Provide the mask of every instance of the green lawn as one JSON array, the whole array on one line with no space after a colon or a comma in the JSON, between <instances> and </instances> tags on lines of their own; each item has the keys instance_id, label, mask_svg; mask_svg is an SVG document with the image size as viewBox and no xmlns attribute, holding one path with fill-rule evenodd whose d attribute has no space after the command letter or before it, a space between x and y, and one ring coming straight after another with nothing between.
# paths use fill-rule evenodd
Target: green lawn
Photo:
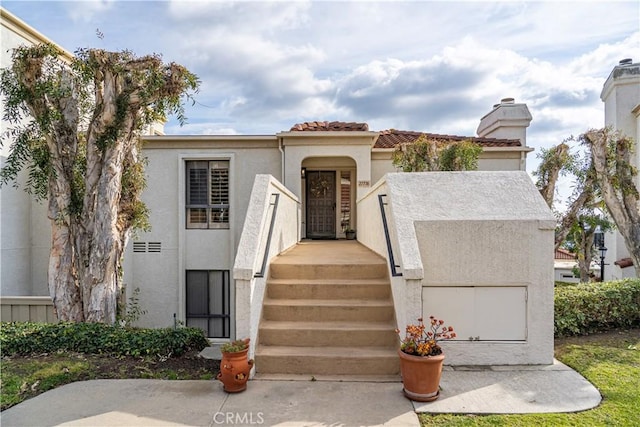
<instances>
[{"instance_id":1,"label":"green lawn","mask_svg":"<svg viewBox=\"0 0 640 427\"><path fill-rule=\"evenodd\" d=\"M80 360L72 361L68 360L50 361L31 360L21 363L7 360L2 362L2 368L0 372L1 382L1 405L3 410L26 399L61 385L85 379L92 378L92 367L86 360Z\"/></svg>"},{"instance_id":2,"label":"green lawn","mask_svg":"<svg viewBox=\"0 0 640 427\"><path fill-rule=\"evenodd\" d=\"M603 396L602 402L597 408L579 413L555 414L492 415L483 416L459 415L438 415L420 414L421 426L532 426L541 427L572 426L640 426L640 330L636 329L631 331L607 333L556 341L556 358L576 370L596 386Z\"/></svg>"},{"instance_id":3,"label":"green lawn","mask_svg":"<svg viewBox=\"0 0 640 427\"><path fill-rule=\"evenodd\" d=\"M133 378L180 380L212 380L219 369L219 361L186 355L179 357L159 360L154 358L117 357L102 355L86 355L78 353L62 353L7 357L2 358L0 365L0 409L3 410L46 391L72 382L95 379L110 379Z\"/></svg>"}]
</instances>

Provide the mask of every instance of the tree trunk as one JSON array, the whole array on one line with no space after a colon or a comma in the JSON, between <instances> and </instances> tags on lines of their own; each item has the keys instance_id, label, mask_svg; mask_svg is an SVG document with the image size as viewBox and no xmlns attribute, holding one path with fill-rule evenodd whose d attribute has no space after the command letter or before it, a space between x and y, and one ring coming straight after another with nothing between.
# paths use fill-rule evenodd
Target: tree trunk
<instances>
[{"instance_id":1,"label":"tree trunk","mask_svg":"<svg viewBox=\"0 0 640 427\"><path fill-rule=\"evenodd\" d=\"M610 135L608 129L592 131L585 134L585 140L589 144L593 163L601 189L603 199L611 216L614 220L619 231L622 236L635 268L636 276L640 278L640 216L638 191L633 180L631 153L631 141L616 135ZM608 157L609 137L615 137L615 160ZM609 165L615 161L615 168L612 173ZM614 185L616 181L618 189Z\"/></svg>"},{"instance_id":2,"label":"tree trunk","mask_svg":"<svg viewBox=\"0 0 640 427\"><path fill-rule=\"evenodd\" d=\"M102 161L102 171L98 186L98 197L93 217L93 231L90 261L83 280L83 286L88 294L86 298L85 312L88 321L96 321L114 323L116 318L118 293L117 284L117 266L123 251L122 244L117 226L123 159L122 141L117 141L113 146L106 149Z\"/></svg>"},{"instance_id":3,"label":"tree trunk","mask_svg":"<svg viewBox=\"0 0 640 427\"><path fill-rule=\"evenodd\" d=\"M80 322L84 320L81 294L74 275L75 268L73 268L74 263L73 248L72 241L68 227L64 225L58 225L55 220L52 220L52 246L50 252L48 272L48 282L49 292L52 297L55 313L59 321L67 321Z\"/></svg>"},{"instance_id":4,"label":"tree trunk","mask_svg":"<svg viewBox=\"0 0 640 427\"><path fill-rule=\"evenodd\" d=\"M579 246L577 261L578 259L578 266L580 274L580 282L587 283L591 281L591 274L590 270L592 259L592 248L594 243L595 231L593 228L585 229L584 224L580 223L579 225L580 229L578 239L574 239Z\"/></svg>"},{"instance_id":5,"label":"tree trunk","mask_svg":"<svg viewBox=\"0 0 640 427\"><path fill-rule=\"evenodd\" d=\"M47 136L46 141L51 157L51 164L53 171L48 180L48 216L52 223L52 243L48 271L48 288L54 304L54 309L59 320L80 322L85 320L82 305L82 291L77 282L77 252L74 246L74 236L77 225L73 217L72 206L73 165L77 156L78 142L77 128L79 119L78 104L73 79L68 71L62 71L60 88L62 92L67 92L65 96L50 101L62 115L61 119L53 123L53 136ZM34 116L42 115L45 107L42 103L33 102L30 110Z\"/></svg>"}]
</instances>

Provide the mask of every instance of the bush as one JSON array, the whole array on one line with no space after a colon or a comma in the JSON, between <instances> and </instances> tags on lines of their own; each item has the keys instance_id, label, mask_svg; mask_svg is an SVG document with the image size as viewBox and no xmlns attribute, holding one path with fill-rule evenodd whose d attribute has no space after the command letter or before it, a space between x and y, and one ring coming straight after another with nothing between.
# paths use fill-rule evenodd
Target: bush
<instances>
[{"instance_id":1,"label":"bush","mask_svg":"<svg viewBox=\"0 0 640 427\"><path fill-rule=\"evenodd\" d=\"M633 327L640 326L640 279L626 279L618 281L597 283L580 284L555 288L555 315L554 328L555 336L582 335L620 327Z\"/></svg>"},{"instance_id":2,"label":"bush","mask_svg":"<svg viewBox=\"0 0 640 427\"><path fill-rule=\"evenodd\" d=\"M0 347L3 356L37 354L64 351L92 354L103 354L117 356L149 356L166 357L179 356L189 351L199 351L210 345L202 330L196 328L158 329L126 328L98 323L74 323L64 322L56 323L2 322L0 326Z\"/></svg>"}]
</instances>

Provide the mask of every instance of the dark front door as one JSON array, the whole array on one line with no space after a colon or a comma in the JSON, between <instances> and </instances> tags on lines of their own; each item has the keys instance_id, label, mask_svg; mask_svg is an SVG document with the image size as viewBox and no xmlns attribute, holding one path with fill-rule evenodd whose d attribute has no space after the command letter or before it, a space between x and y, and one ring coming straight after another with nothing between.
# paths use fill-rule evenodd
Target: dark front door
<instances>
[{"instance_id":1,"label":"dark front door","mask_svg":"<svg viewBox=\"0 0 640 427\"><path fill-rule=\"evenodd\" d=\"M308 171L306 175L306 206L307 238L336 238L336 186L335 179L336 175L335 171Z\"/></svg>"}]
</instances>

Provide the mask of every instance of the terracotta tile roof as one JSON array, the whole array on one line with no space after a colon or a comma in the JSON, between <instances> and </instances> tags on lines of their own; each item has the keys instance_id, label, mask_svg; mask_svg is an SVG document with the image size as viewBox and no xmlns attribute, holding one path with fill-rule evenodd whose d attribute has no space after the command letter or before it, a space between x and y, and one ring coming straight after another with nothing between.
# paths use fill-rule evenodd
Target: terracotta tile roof
<instances>
[{"instance_id":1,"label":"terracotta tile roof","mask_svg":"<svg viewBox=\"0 0 640 427\"><path fill-rule=\"evenodd\" d=\"M631 258L622 258L622 259L615 261L614 264L619 266L621 268L626 268L632 266L633 266L633 262Z\"/></svg>"},{"instance_id":2,"label":"terracotta tile roof","mask_svg":"<svg viewBox=\"0 0 640 427\"><path fill-rule=\"evenodd\" d=\"M391 129L380 131L379 136L373 148L395 148L398 144L414 142L417 139L424 133L427 137L443 141L456 141L471 140L483 146L490 147L520 147L522 143L517 139L508 139L486 138L428 133L412 131L403 131ZM289 131L370 131L367 123L348 122L332 121L334 122L322 121L314 121L295 124Z\"/></svg>"},{"instance_id":3,"label":"terracotta tile roof","mask_svg":"<svg viewBox=\"0 0 640 427\"><path fill-rule=\"evenodd\" d=\"M335 121L331 122L325 121L316 121L312 122L307 122L296 124L289 131L368 131L369 129L367 123L346 122Z\"/></svg>"},{"instance_id":4,"label":"terracotta tile roof","mask_svg":"<svg viewBox=\"0 0 640 427\"><path fill-rule=\"evenodd\" d=\"M555 255L554 259L564 259L575 260L576 258L576 254L570 252L570 251L560 248L555 251Z\"/></svg>"},{"instance_id":5,"label":"terracotta tile roof","mask_svg":"<svg viewBox=\"0 0 640 427\"><path fill-rule=\"evenodd\" d=\"M472 141L478 143L483 146L492 147L520 147L522 143L517 139L508 139L486 138L451 135L436 134L411 131L392 130L385 130L380 132L380 135L373 148L394 148L398 145L404 143L409 143L413 142L417 139L424 133L427 137L443 141L461 141L470 139Z\"/></svg>"}]
</instances>

